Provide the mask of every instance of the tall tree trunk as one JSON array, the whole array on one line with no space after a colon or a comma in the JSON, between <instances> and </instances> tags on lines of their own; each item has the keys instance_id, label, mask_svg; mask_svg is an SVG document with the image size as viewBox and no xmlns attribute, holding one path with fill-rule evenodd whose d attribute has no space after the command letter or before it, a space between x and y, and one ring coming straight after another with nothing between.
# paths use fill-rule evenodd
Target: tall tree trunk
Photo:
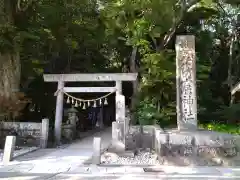
<instances>
[{"instance_id":1,"label":"tall tree trunk","mask_svg":"<svg viewBox=\"0 0 240 180\"><path fill-rule=\"evenodd\" d=\"M20 75L21 69L20 64L19 53L9 54L11 53L7 53L1 54L0 52L0 95L5 97L7 98L11 98L12 96L12 94L14 94L19 91L20 79Z\"/></svg>"},{"instance_id":2,"label":"tall tree trunk","mask_svg":"<svg viewBox=\"0 0 240 180\"><path fill-rule=\"evenodd\" d=\"M233 35L230 41L229 53L229 57L228 70L228 85L231 92L233 86L232 77L232 69L233 53L234 39L234 35ZM230 106L232 105L234 100L234 96L232 95L231 94L230 101Z\"/></svg>"},{"instance_id":3,"label":"tall tree trunk","mask_svg":"<svg viewBox=\"0 0 240 180\"><path fill-rule=\"evenodd\" d=\"M1 98L11 102L11 101L16 103L18 99L17 98L17 92L19 92L20 81L21 71L20 56L16 46L15 47L13 42L13 49L10 49L7 53L7 51L0 52L0 94ZM13 13L15 11L16 5L14 0L0 0L0 25L5 25L14 26L14 22ZM3 113L5 104L0 104L0 113Z\"/></svg>"},{"instance_id":4,"label":"tall tree trunk","mask_svg":"<svg viewBox=\"0 0 240 180\"><path fill-rule=\"evenodd\" d=\"M135 115L136 107L138 100L138 87L139 83L137 79L136 81L133 82L133 93L131 101L131 124L136 124L137 121ZM136 57L138 49L137 47L134 47L132 51L131 57L130 60L130 72L134 73L138 73L138 69L136 63Z\"/></svg>"}]
</instances>

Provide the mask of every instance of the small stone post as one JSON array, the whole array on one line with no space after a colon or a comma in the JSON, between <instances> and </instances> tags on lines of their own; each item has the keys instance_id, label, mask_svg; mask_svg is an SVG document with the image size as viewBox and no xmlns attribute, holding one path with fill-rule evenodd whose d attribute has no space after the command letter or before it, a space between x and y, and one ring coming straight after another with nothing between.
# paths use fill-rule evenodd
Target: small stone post
<instances>
[{"instance_id":1,"label":"small stone post","mask_svg":"<svg viewBox=\"0 0 240 180\"><path fill-rule=\"evenodd\" d=\"M93 153L92 160L92 164L99 165L101 162L101 138L99 137L94 137L93 142Z\"/></svg>"},{"instance_id":2,"label":"small stone post","mask_svg":"<svg viewBox=\"0 0 240 180\"><path fill-rule=\"evenodd\" d=\"M42 120L41 135L40 147L42 148L46 148L47 146L48 140L49 126L49 119L45 118L43 119Z\"/></svg>"},{"instance_id":3,"label":"small stone post","mask_svg":"<svg viewBox=\"0 0 240 180\"><path fill-rule=\"evenodd\" d=\"M176 41L176 78L177 100L177 122L179 130L193 130L193 131L197 129L197 107L196 84L196 70L195 47L195 37L191 35L186 35L182 36L177 36Z\"/></svg>"},{"instance_id":4,"label":"small stone post","mask_svg":"<svg viewBox=\"0 0 240 180\"><path fill-rule=\"evenodd\" d=\"M114 142L119 141L118 136L118 129L117 122L115 121L113 122L112 123L112 141Z\"/></svg>"},{"instance_id":5,"label":"small stone post","mask_svg":"<svg viewBox=\"0 0 240 180\"><path fill-rule=\"evenodd\" d=\"M7 136L6 138L4 150L3 157L3 164L6 165L12 160L14 152L16 140L16 136Z\"/></svg>"}]
</instances>

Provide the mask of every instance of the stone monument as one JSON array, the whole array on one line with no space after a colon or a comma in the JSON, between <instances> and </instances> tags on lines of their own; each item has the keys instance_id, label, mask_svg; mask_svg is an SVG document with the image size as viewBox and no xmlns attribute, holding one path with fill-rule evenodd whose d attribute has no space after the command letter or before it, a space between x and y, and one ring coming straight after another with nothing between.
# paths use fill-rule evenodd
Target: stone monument
<instances>
[{"instance_id":1,"label":"stone monument","mask_svg":"<svg viewBox=\"0 0 240 180\"><path fill-rule=\"evenodd\" d=\"M195 40L194 36L178 36L176 40L176 74L177 96L177 122L179 130L197 130L197 108L196 85L196 72L195 49Z\"/></svg>"},{"instance_id":2,"label":"stone monument","mask_svg":"<svg viewBox=\"0 0 240 180\"><path fill-rule=\"evenodd\" d=\"M236 156L239 150L237 150L239 136L234 136L230 134L222 133L218 132L199 129L197 125L197 110L196 75L195 37L190 35L185 35L183 36L177 36L176 41L176 74L177 106L177 129L165 130L157 133L156 135L159 146L158 148L160 155L166 155L167 153L184 155L193 155L198 156L204 154L210 154L210 150L216 156Z\"/></svg>"}]
</instances>

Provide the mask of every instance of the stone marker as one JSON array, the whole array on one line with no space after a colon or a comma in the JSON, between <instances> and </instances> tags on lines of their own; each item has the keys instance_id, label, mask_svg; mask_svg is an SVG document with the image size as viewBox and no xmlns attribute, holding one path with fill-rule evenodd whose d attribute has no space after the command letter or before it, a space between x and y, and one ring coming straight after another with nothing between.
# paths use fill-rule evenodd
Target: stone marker
<instances>
[{"instance_id":1,"label":"stone marker","mask_svg":"<svg viewBox=\"0 0 240 180\"><path fill-rule=\"evenodd\" d=\"M15 149L16 137L14 136L7 136L6 138L4 150L3 159L3 164L5 165L11 161L13 157L14 149Z\"/></svg>"},{"instance_id":2,"label":"stone marker","mask_svg":"<svg viewBox=\"0 0 240 180\"><path fill-rule=\"evenodd\" d=\"M96 164L97 165L101 163L101 138L99 137L94 137L93 142L93 153L92 160L92 164Z\"/></svg>"},{"instance_id":3,"label":"stone marker","mask_svg":"<svg viewBox=\"0 0 240 180\"><path fill-rule=\"evenodd\" d=\"M118 127L117 126L117 122L115 121L113 122L112 123L112 141L114 142L118 141L118 135L117 131Z\"/></svg>"},{"instance_id":4,"label":"stone marker","mask_svg":"<svg viewBox=\"0 0 240 180\"><path fill-rule=\"evenodd\" d=\"M49 119L45 118L46 119L42 119L41 135L40 147L42 148L46 148L47 146L48 139L49 125Z\"/></svg>"},{"instance_id":5,"label":"stone marker","mask_svg":"<svg viewBox=\"0 0 240 180\"><path fill-rule=\"evenodd\" d=\"M177 36L176 41L176 71L177 105L177 122L179 130L197 130L197 107L196 84L196 70L195 47L195 40L194 36L188 35L182 36Z\"/></svg>"}]
</instances>

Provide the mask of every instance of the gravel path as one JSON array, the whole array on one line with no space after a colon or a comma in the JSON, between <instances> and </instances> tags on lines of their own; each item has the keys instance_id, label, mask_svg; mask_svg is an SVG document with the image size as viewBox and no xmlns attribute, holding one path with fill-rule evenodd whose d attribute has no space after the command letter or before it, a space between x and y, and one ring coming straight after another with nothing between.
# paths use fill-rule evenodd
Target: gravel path
<instances>
[{"instance_id":1,"label":"gravel path","mask_svg":"<svg viewBox=\"0 0 240 180\"><path fill-rule=\"evenodd\" d=\"M111 152L104 152L101 157L101 163L104 165L163 165L184 166L227 166L225 167L232 166L239 166L240 164L240 156L229 158L221 158L217 157L211 158L199 156L177 156L179 155L171 156L166 156L158 158L157 154L153 151L141 150L136 154L134 155L133 153L128 155L123 156L119 156L118 154Z\"/></svg>"},{"instance_id":2,"label":"gravel path","mask_svg":"<svg viewBox=\"0 0 240 180\"><path fill-rule=\"evenodd\" d=\"M163 163L158 160L157 155L155 152L145 151L143 150L139 152L133 157L124 157L118 156L118 155L114 153L108 152L103 153L102 157L101 158L102 164L125 165L159 165Z\"/></svg>"}]
</instances>

